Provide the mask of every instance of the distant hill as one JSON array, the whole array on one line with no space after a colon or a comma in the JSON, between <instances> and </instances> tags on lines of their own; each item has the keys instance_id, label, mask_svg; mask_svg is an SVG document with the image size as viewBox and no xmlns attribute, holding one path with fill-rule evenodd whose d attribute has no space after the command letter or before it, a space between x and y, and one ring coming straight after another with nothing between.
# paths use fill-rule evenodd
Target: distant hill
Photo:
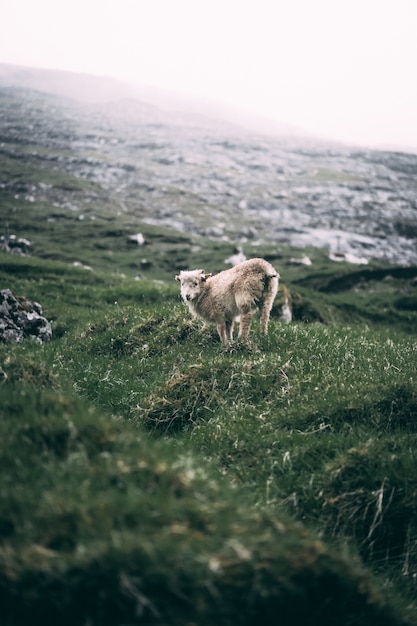
<instances>
[{"instance_id":1,"label":"distant hill","mask_svg":"<svg viewBox=\"0 0 417 626\"><path fill-rule=\"evenodd\" d=\"M133 97L138 95L133 88L127 84L112 78L95 76L86 74L60 71L56 70L24 67L6 64L0 64L0 85L29 88L89 103L104 102L109 102L125 98Z\"/></svg>"},{"instance_id":2,"label":"distant hill","mask_svg":"<svg viewBox=\"0 0 417 626\"><path fill-rule=\"evenodd\" d=\"M301 138L257 134L201 110L181 106L181 102L160 94L159 103L135 97L134 88L119 81L59 72L0 66L0 186L19 196L23 189L35 206L38 201L73 213L75 206L82 216L122 212L130 221L132 216L146 224L204 237L242 247L246 255L253 253L253 244L320 248L333 254L333 260L365 263L372 259L407 265L416 265L417 249L415 174L417 170L417 156L412 154L354 149ZM85 195L83 185L94 183L105 200L106 209L92 201L91 190ZM101 101L76 101L78 93L90 99L95 81L103 87L95 92ZM15 213L17 200L27 209L25 197L9 197L11 213ZM70 191L66 182L59 179L64 175L72 175ZM2 200L2 214L6 215L6 203ZM143 230L138 223L132 234ZM53 186L47 191L42 187L45 183ZM90 97L86 86L91 78Z\"/></svg>"},{"instance_id":3,"label":"distant hill","mask_svg":"<svg viewBox=\"0 0 417 626\"><path fill-rule=\"evenodd\" d=\"M0 87L18 87L27 88L68 98L86 104L106 104L112 114L121 114L142 119L146 116L148 121L160 121L168 115L171 124L207 126L211 128L216 127L224 132L228 127L234 131L240 127L256 132L291 137L312 137L307 132L292 126L278 123L263 117L241 111L234 110L206 100L184 96L177 93L155 87L134 85L108 76L101 76L57 70L29 67L0 63Z\"/></svg>"}]
</instances>

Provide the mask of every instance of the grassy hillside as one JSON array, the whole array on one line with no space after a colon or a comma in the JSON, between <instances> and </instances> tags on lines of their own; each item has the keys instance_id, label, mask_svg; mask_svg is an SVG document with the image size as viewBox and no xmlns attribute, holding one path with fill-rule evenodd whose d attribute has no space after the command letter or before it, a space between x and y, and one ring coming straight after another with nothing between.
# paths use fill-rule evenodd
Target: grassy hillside
<instances>
[{"instance_id":1,"label":"grassy hillside","mask_svg":"<svg viewBox=\"0 0 417 626\"><path fill-rule=\"evenodd\" d=\"M305 621L312 624L415 624L416 526L417 492L415 448L417 409L416 336L368 325L282 324L273 318L269 337L260 339L256 322L251 341L226 350L220 346L214 330L193 321L178 300L177 284L122 279L118 274L100 274L40 259L1 254L1 284L42 302L46 316L53 321L54 341L42 346L29 341L0 346L1 384L0 595L2 624L19 624L52 618L61 623L245 624Z\"/></svg>"},{"instance_id":2,"label":"grassy hillside","mask_svg":"<svg viewBox=\"0 0 417 626\"><path fill-rule=\"evenodd\" d=\"M256 220L254 208L239 209L220 166L216 178L199 178L207 163L166 159L176 151L175 128L167 141L164 126L136 127L129 158L149 154L143 168L122 159L131 127L120 138L109 123L95 117L94 129L88 128L89 117L66 115L62 104L34 93L27 100L6 89L0 119L0 235L28 238L31 243L28 257L0 251L0 287L40 303L52 326L53 340L43 346L31 340L0 346L0 623L9 626L48 622L66 625L116 626L136 624L163 626L284 624L391 626L417 624L417 483L416 460L417 406L417 268L378 261L362 267L330 262L325 252L312 248L302 250L251 239L245 243L247 256L264 256L278 268L283 279L267 337L260 337L258 320L248 341L222 348L215 330L192 319L180 300L174 276L179 269L201 267L214 273L234 251L233 239L211 238L185 226L193 211L210 228L219 217L213 197L226 198L234 205L233 224L249 234L252 221L240 225L239 216ZM265 171L251 158L254 146L217 142L215 153L224 160L224 148L247 156L255 172ZM294 323L286 325L279 321L280 305L286 296L293 307ZM128 236L143 233L145 245L131 244ZM296 262L305 252L314 261L310 267ZM298 156L294 151L291 169L300 177ZM22 118L31 125L31 135L22 132ZM178 182L188 166L188 185ZM255 193L263 198L265 186L260 182ZM177 217L184 220L182 231L174 228ZM143 218L158 215L158 225ZM189 147L197 146L190 130ZM205 187L206 199L194 190ZM247 170L239 170L246 185Z\"/></svg>"}]
</instances>

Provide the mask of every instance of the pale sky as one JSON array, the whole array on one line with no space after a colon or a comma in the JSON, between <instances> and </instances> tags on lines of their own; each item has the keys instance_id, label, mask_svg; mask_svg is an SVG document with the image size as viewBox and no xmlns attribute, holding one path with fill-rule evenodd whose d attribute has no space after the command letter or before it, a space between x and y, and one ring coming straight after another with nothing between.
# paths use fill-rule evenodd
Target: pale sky
<instances>
[{"instance_id":1,"label":"pale sky","mask_svg":"<svg viewBox=\"0 0 417 626\"><path fill-rule=\"evenodd\" d=\"M112 76L137 84L157 86L231 105L300 127L320 135L353 143L417 147L417 0L60 0L0 0L0 62Z\"/></svg>"}]
</instances>

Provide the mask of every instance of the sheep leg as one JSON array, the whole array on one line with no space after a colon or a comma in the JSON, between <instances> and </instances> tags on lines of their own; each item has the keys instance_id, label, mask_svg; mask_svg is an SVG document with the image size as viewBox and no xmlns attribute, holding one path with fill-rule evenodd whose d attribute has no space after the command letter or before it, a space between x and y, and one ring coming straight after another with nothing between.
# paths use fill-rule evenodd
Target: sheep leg
<instances>
[{"instance_id":1,"label":"sheep leg","mask_svg":"<svg viewBox=\"0 0 417 626\"><path fill-rule=\"evenodd\" d=\"M270 312L272 307L272 302L268 303L269 302L265 303L261 311L261 321L260 319L261 334L266 335L267 335L268 329L268 325L270 316Z\"/></svg>"},{"instance_id":2,"label":"sheep leg","mask_svg":"<svg viewBox=\"0 0 417 626\"><path fill-rule=\"evenodd\" d=\"M226 334L229 341L232 342L233 340L234 320L226 320Z\"/></svg>"},{"instance_id":3,"label":"sheep leg","mask_svg":"<svg viewBox=\"0 0 417 626\"><path fill-rule=\"evenodd\" d=\"M240 319L239 338L245 338L248 336L250 328L252 317L252 311L249 309L244 309L246 310L242 310L241 314Z\"/></svg>"},{"instance_id":4,"label":"sheep leg","mask_svg":"<svg viewBox=\"0 0 417 626\"><path fill-rule=\"evenodd\" d=\"M224 343L233 342L233 336L234 320L227 320L223 323L217 323L217 330L221 340Z\"/></svg>"},{"instance_id":5,"label":"sheep leg","mask_svg":"<svg viewBox=\"0 0 417 626\"><path fill-rule=\"evenodd\" d=\"M217 330L221 340L221 342L226 343L228 342L228 337L226 323L218 323L217 326Z\"/></svg>"}]
</instances>

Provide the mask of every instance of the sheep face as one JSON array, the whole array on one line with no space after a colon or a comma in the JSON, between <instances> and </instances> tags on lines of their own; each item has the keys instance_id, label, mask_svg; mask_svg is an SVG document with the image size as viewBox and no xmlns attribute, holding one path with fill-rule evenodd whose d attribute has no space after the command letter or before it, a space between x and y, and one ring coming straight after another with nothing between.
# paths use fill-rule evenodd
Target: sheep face
<instances>
[{"instance_id":1,"label":"sheep face","mask_svg":"<svg viewBox=\"0 0 417 626\"><path fill-rule=\"evenodd\" d=\"M174 278L181 283L181 297L185 303L192 302L200 295L206 281L211 274L207 274L201 269L182 272Z\"/></svg>"}]
</instances>

